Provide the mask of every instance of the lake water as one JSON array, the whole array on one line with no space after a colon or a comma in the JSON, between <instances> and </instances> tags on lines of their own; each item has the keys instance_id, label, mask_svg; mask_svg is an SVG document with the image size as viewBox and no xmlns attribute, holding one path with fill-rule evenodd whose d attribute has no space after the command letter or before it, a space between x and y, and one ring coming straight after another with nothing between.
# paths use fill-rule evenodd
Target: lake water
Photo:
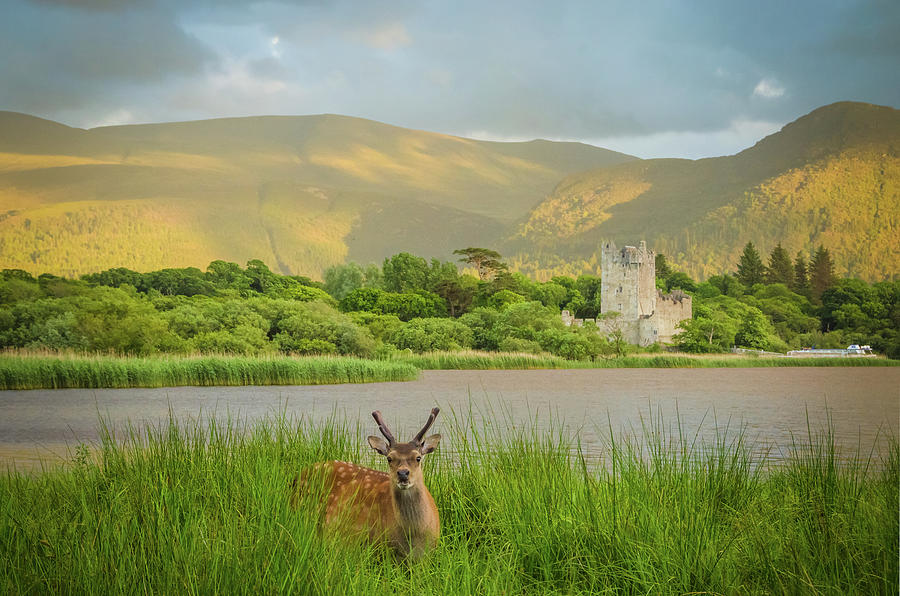
<instances>
[{"instance_id":1,"label":"lake water","mask_svg":"<svg viewBox=\"0 0 900 596\"><path fill-rule=\"evenodd\" d=\"M349 385L238 387L184 387L153 389L41 390L0 392L0 466L33 467L40 460L51 461L69 458L69 448L97 440L100 417L121 429L129 422L139 427L164 423L171 414L177 417L253 420L283 414L317 420L336 415L373 433L377 432L369 412L379 408L399 439L405 440L421 426L434 404L443 408L435 428L447 417L487 419L506 427L521 427L532 422L544 429L550 419L564 423L579 436L587 452L601 453L610 436L639 436L652 420L665 431L677 434L678 421L685 436L709 442L727 426L732 431L742 428L754 451L776 459L786 453L793 436L806 437L808 420L813 430L824 428L830 415L837 443L847 452L857 448L883 450L889 436L897 437L900 414L900 368L753 368L749 369L637 369L501 371L426 371L414 382Z\"/></svg>"}]
</instances>

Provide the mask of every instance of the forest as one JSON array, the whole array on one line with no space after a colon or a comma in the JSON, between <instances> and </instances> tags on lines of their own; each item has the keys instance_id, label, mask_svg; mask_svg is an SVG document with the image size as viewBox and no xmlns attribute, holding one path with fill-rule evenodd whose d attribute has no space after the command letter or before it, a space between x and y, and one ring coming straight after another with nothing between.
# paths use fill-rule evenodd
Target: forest
<instances>
[{"instance_id":1,"label":"forest","mask_svg":"<svg viewBox=\"0 0 900 596\"><path fill-rule=\"evenodd\" d=\"M275 273L261 260L251 260L245 266L217 259L206 268L172 268L142 273L124 268L114 268L73 279L6 268L0 274L0 346L11 349L134 355L215 353L245 355L283 354L350 355L368 358L389 358L399 352L416 353L472 349L504 352L547 353L573 360L612 358L642 350L661 351L659 344L648 348L626 345L615 332L603 336L591 325L567 328L559 318L563 308L580 318L600 317L600 276L557 277L538 283L519 272L512 272L497 251L480 248L457 249L458 263L399 253L378 264L347 263L326 269L323 281ZM829 250L821 246L814 254L790 256L778 244L765 261L749 242L735 272L726 272L699 282L670 266L663 254L656 255L657 287L666 293L677 288L693 295L694 317L683 322L672 349L697 353L725 352L734 346L775 352L804 347L844 347L854 343L871 345L877 353L900 359L900 280L869 283L853 278L836 279Z\"/></svg>"}]
</instances>

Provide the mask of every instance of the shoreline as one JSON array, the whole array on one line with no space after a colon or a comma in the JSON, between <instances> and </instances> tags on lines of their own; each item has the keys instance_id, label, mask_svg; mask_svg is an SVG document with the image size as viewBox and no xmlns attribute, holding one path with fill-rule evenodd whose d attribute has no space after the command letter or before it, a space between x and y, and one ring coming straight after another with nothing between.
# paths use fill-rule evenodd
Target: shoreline
<instances>
[{"instance_id":1,"label":"shoreline","mask_svg":"<svg viewBox=\"0 0 900 596\"><path fill-rule=\"evenodd\" d=\"M397 355L385 360L327 356L290 356L164 355L144 357L10 352L0 355L0 390L135 388L203 386L305 385L413 381L424 370L511 370L657 368L764 368L787 367L900 367L900 361L883 358L798 358L732 355L643 354L592 361L566 360L555 356L514 353L465 351Z\"/></svg>"}]
</instances>

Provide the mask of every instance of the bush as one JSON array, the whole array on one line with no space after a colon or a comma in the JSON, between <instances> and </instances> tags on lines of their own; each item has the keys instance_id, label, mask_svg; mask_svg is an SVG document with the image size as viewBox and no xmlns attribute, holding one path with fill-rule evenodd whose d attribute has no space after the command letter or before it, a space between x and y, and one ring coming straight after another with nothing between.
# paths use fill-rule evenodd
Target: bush
<instances>
[{"instance_id":1,"label":"bush","mask_svg":"<svg viewBox=\"0 0 900 596\"><path fill-rule=\"evenodd\" d=\"M436 351L453 351L472 347L473 335L472 330L464 324L452 319L436 318L423 318L412 320L394 334L392 341L399 349L409 349L417 353Z\"/></svg>"}]
</instances>

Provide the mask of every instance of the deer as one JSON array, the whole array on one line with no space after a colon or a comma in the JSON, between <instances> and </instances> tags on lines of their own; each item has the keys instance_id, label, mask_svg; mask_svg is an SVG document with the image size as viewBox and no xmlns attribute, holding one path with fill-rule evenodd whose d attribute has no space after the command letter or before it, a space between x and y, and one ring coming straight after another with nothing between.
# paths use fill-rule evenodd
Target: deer
<instances>
[{"instance_id":1,"label":"deer","mask_svg":"<svg viewBox=\"0 0 900 596\"><path fill-rule=\"evenodd\" d=\"M292 505L296 508L298 496L303 492L322 491L315 493L322 496L325 526L348 528L367 537L372 543L385 542L399 558L418 559L436 546L440 533L439 514L434 500L425 484L421 462L425 456L435 450L441 438L440 434L425 435L441 409L434 407L424 427L409 442L403 443L398 442L384 421L380 411L371 412L384 439L376 436L367 436L367 442L372 449L386 457L389 469L388 473L341 461L319 462L301 472L294 480L294 490L291 497Z\"/></svg>"}]
</instances>

